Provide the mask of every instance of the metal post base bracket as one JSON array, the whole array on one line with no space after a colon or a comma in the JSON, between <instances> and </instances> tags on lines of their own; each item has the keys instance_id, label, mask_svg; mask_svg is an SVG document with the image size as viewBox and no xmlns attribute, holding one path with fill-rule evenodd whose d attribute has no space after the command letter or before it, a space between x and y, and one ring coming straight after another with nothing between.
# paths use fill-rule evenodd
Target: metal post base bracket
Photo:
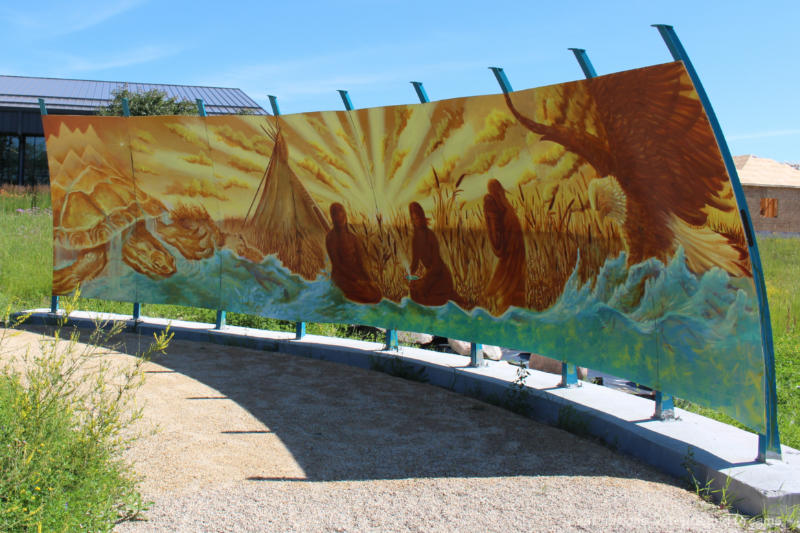
<instances>
[{"instance_id":1,"label":"metal post base bracket","mask_svg":"<svg viewBox=\"0 0 800 533\"><path fill-rule=\"evenodd\" d=\"M767 436L760 433L758 436L758 452L756 460L758 462L764 463L768 460L777 461L782 461L782 454L780 448L776 449L770 447Z\"/></svg>"},{"instance_id":2,"label":"metal post base bracket","mask_svg":"<svg viewBox=\"0 0 800 533\"><path fill-rule=\"evenodd\" d=\"M656 391L655 398L655 410L653 418L659 420L675 420L676 418L675 413L674 400L673 396L664 393L660 391Z\"/></svg>"}]
</instances>

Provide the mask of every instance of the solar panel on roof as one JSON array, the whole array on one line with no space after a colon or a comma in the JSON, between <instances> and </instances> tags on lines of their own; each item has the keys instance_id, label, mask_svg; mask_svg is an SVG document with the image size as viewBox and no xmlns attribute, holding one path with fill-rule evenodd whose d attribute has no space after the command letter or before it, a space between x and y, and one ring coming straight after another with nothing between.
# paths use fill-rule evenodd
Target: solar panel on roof
<instances>
[{"instance_id":1,"label":"solar panel on roof","mask_svg":"<svg viewBox=\"0 0 800 533\"><path fill-rule=\"evenodd\" d=\"M38 98L44 98L49 108L55 111L91 111L110 102L112 91L127 85L123 82L115 82L10 76L0 75L0 106L5 106L38 108ZM129 90L136 92L156 89L166 92L169 96L191 101L199 97L203 99L210 114L215 114L236 112L242 108L252 109L259 114L267 114L260 106L240 89L181 85L127 83Z\"/></svg>"}]
</instances>

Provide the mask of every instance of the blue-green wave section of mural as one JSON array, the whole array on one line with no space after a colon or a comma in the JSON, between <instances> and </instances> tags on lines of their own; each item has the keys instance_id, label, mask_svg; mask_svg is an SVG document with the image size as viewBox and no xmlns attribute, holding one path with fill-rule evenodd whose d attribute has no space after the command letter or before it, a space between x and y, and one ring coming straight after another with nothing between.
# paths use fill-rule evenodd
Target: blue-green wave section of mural
<instances>
[{"instance_id":1,"label":"blue-green wave section of mural","mask_svg":"<svg viewBox=\"0 0 800 533\"><path fill-rule=\"evenodd\" d=\"M290 272L272 255L256 265L224 250L204 261L177 260L178 272L170 278L157 281L129 270L110 287L109 277L88 281L83 294L90 296L113 290L115 294L126 287L135 288L138 301L209 307L298 321L352 323L423 332L534 352L609 373L722 411L757 431L764 431L763 367L757 306L752 279L733 277L717 267L699 276L688 270L683 252L679 249L667 265L653 258L628 267L624 253L606 261L594 282L581 283L575 268L557 302L543 312L512 308L498 318L479 308L468 312L451 303L437 307L424 307L406 298L399 303L385 300L373 306L351 303L325 275L310 282Z\"/></svg>"}]
</instances>

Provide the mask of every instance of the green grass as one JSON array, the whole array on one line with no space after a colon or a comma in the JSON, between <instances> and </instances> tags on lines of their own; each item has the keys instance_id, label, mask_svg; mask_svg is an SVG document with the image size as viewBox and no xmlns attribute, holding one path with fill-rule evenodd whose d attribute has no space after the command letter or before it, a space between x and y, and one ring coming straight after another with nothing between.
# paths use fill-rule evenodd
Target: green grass
<instances>
[{"instance_id":1,"label":"green grass","mask_svg":"<svg viewBox=\"0 0 800 533\"><path fill-rule=\"evenodd\" d=\"M18 214L13 211L0 209L0 309L4 309L10 305L16 309L46 306L49 299L52 281L52 228L51 215L43 212L36 214Z\"/></svg>"},{"instance_id":2,"label":"green grass","mask_svg":"<svg viewBox=\"0 0 800 533\"><path fill-rule=\"evenodd\" d=\"M759 237L758 241L764 270L774 336L777 338L782 335L796 333L798 329L798 316L800 316L800 293L798 289L798 281L800 274L800 238L783 238Z\"/></svg>"},{"instance_id":3,"label":"green grass","mask_svg":"<svg viewBox=\"0 0 800 533\"><path fill-rule=\"evenodd\" d=\"M779 405L779 426L783 443L800 449L800 334L797 321L800 314L800 292L795 289L800 273L800 240L760 236L758 240L765 274L773 328ZM52 260L51 215L46 211L18 214L15 209L29 209L34 202L32 195L0 196L0 310L10 304L15 309L48 307L50 297ZM215 310L166 305L144 304L142 310L143 315L214 323ZM328 324L308 324L307 332L315 334L382 340L379 332L373 328ZM290 331L294 329L294 323L252 315L229 313L227 319L228 324L273 330ZM79 309L131 314L131 303L83 299L76 304ZM734 420L715 411L684 402L678 402L680 406L728 423L737 424ZM35 201L38 205L49 206L49 197L40 194Z\"/></svg>"},{"instance_id":4,"label":"green grass","mask_svg":"<svg viewBox=\"0 0 800 533\"><path fill-rule=\"evenodd\" d=\"M796 449L800 449L800 332L794 332L780 335L775 338L777 394L778 400L778 423L782 442Z\"/></svg>"},{"instance_id":5,"label":"green grass","mask_svg":"<svg viewBox=\"0 0 800 533\"><path fill-rule=\"evenodd\" d=\"M39 186L33 188L29 187L9 186L0 186L0 213L16 211L18 209L28 210L51 209L51 198L49 192L49 187Z\"/></svg>"},{"instance_id":6,"label":"green grass","mask_svg":"<svg viewBox=\"0 0 800 533\"><path fill-rule=\"evenodd\" d=\"M782 442L794 448L800 448L800 328L797 321L800 314L800 291L798 291L798 279L800 279L800 238L769 238L759 237L758 241L764 270L771 316L774 343L778 405L778 422Z\"/></svg>"}]
</instances>

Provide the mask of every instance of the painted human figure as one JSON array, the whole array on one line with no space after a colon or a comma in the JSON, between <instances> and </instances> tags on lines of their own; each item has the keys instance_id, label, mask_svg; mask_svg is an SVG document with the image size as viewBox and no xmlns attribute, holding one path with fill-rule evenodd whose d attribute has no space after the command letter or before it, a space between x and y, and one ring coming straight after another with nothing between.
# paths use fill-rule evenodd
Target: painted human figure
<instances>
[{"instance_id":1,"label":"painted human figure","mask_svg":"<svg viewBox=\"0 0 800 533\"><path fill-rule=\"evenodd\" d=\"M491 246L498 260L494 273L487 287L487 295L496 302L495 308L496 314L502 314L511 306L524 307L526 303L526 252L522 228L513 207L507 199L505 190L498 180L492 178L488 184L488 194L484 196L484 210Z\"/></svg>"},{"instance_id":2,"label":"painted human figure","mask_svg":"<svg viewBox=\"0 0 800 533\"><path fill-rule=\"evenodd\" d=\"M434 233L428 226L428 222L423 209L419 203L414 202L409 205L409 212L413 227L412 252L412 262L410 268L412 274L422 273L421 277L410 282L410 295L413 300L423 305L435 306L443 305L450 299L461 305L463 300L455 293L451 272L448 267L443 261L440 254L438 239Z\"/></svg>"},{"instance_id":3,"label":"painted human figure","mask_svg":"<svg viewBox=\"0 0 800 533\"><path fill-rule=\"evenodd\" d=\"M330 205L330 213L333 225L326 237L326 248L332 266L331 271L331 279L342 291L349 300L360 303L378 303L382 297L381 292L366 270L362 244L347 226L347 216L343 205L337 202Z\"/></svg>"}]
</instances>

